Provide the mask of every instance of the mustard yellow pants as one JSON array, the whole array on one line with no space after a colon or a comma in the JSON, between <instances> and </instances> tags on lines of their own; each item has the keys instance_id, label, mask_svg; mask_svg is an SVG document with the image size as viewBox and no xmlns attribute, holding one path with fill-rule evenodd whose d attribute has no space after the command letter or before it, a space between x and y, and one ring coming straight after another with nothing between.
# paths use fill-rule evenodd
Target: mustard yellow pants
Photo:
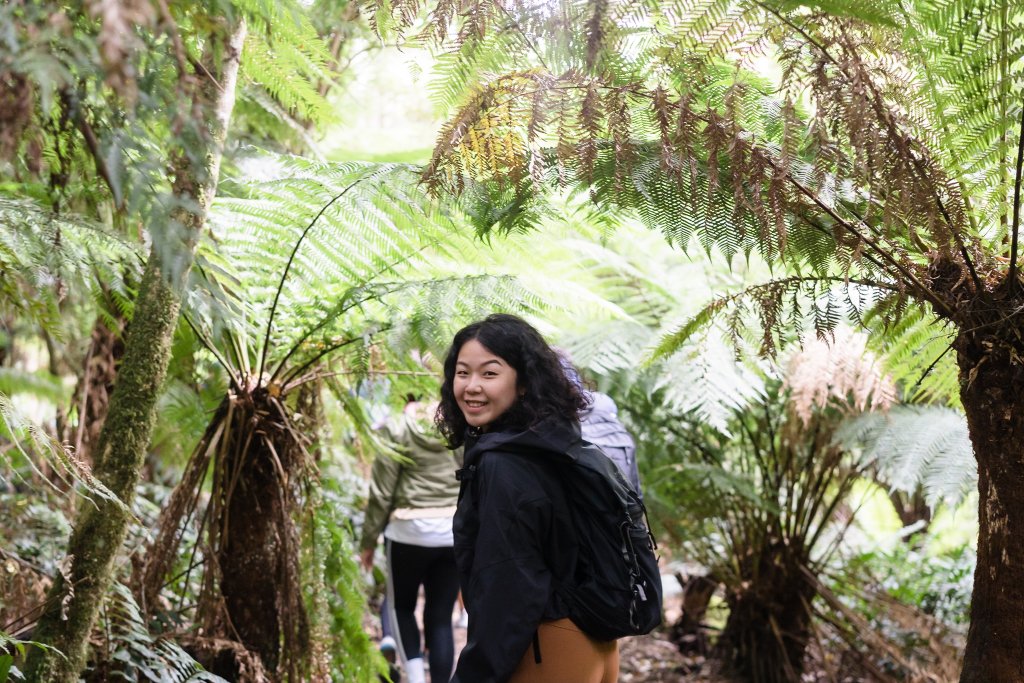
<instances>
[{"instance_id":1,"label":"mustard yellow pants","mask_svg":"<svg viewBox=\"0 0 1024 683\"><path fill-rule=\"evenodd\" d=\"M528 648L509 683L617 683L619 670L619 654L617 641L603 642L595 641L582 632L573 622L566 618L554 621L541 623L538 628L539 649L541 654L541 662L537 664L533 644Z\"/></svg>"}]
</instances>

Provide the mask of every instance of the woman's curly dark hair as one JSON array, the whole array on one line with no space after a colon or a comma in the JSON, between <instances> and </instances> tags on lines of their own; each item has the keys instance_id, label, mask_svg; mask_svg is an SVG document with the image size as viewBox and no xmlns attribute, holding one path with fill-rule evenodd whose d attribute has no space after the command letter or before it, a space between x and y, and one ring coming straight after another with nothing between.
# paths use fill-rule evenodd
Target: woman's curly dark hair
<instances>
[{"instance_id":1,"label":"woman's curly dark hair","mask_svg":"<svg viewBox=\"0 0 1024 683\"><path fill-rule=\"evenodd\" d=\"M475 340L515 370L520 397L490 428L503 430L524 431L551 416L578 422L580 412L589 406L590 400L579 384L570 380L559 356L534 327L519 317L508 314L492 314L486 318L466 326L456 333L444 362L444 375L439 406L434 421L451 449L464 444L468 424L456 401L453 385L458 356L465 343Z\"/></svg>"}]
</instances>

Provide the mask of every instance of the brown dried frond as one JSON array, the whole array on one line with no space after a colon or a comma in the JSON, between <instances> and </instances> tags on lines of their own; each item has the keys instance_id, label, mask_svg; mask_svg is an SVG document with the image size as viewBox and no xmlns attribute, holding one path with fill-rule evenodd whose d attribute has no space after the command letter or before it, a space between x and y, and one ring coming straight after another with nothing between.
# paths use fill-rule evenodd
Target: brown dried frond
<instances>
[{"instance_id":1,"label":"brown dried frond","mask_svg":"<svg viewBox=\"0 0 1024 683\"><path fill-rule=\"evenodd\" d=\"M824 122L829 121L828 135L848 142L853 154L852 162L846 169L861 188L870 193L884 207L880 225L887 233L923 230L932 244L940 250L952 252L967 227L964 203L959 191L950 191L948 178L929 153L927 143L934 135L920 111L920 105L907 94L917 92L912 81L915 75L907 73L898 57L899 45L884 43L884 36L859 28L855 22L818 17L811 85L811 94L817 110L812 132L819 138L824 139ZM815 162L816 174L820 176L829 165L823 159ZM930 248L915 234L915 246Z\"/></svg>"},{"instance_id":2,"label":"brown dried frond","mask_svg":"<svg viewBox=\"0 0 1024 683\"><path fill-rule=\"evenodd\" d=\"M720 180L719 153L726 148L732 137L729 122L716 112L712 110L707 113L707 124L703 131L707 156L707 172L708 200L712 202L719 187Z\"/></svg>"},{"instance_id":3,"label":"brown dried frond","mask_svg":"<svg viewBox=\"0 0 1024 683\"><path fill-rule=\"evenodd\" d=\"M558 91L553 99L552 109L557 120L555 150L557 162L557 174L559 185L565 185L568 179L568 168L572 165L575 158L576 148L575 131L571 120L575 118L575 112L570 113L568 102L569 95L564 91Z\"/></svg>"},{"instance_id":4,"label":"brown dried frond","mask_svg":"<svg viewBox=\"0 0 1024 683\"><path fill-rule=\"evenodd\" d=\"M174 635L174 639L188 649L205 668L220 674L232 675L232 679L242 683L270 683L273 679L266 670L257 654L236 641L220 638L183 632ZM232 671L225 671L225 665Z\"/></svg>"},{"instance_id":5,"label":"brown dried frond","mask_svg":"<svg viewBox=\"0 0 1024 683\"><path fill-rule=\"evenodd\" d=\"M678 173L679 165L673 147L671 137L671 128L673 115L672 106L667 91L659 84L653 92L652 103L652 108L658 128L661 147L661 166L663 171L674 176Z\"/></svg>"},{"instance_id":6,"label":"brown dried frond","mask_svg":"<svg viewBox=\"0 0 1024 683\"><path fill-rule=\"evenodd\" d=\"M747 181L750 186L751 199L749 206L756 220L759 230L759 239L766 257L769 261L774 258L774 250L770 232L773 222L770 218L764 202L764 191L768 171L772 168L771 162L763 150L752 144L750 152L749 169L747 173Z\"/></svg>"},{"instance_id":7,"label":"brown dried frond","mask_svg":"<svg viewBox=\"0 0 1024 683\"><path fill-rule=\"evenodd\" d=\"M495 1L473 2L464 1L459 4L459 8L456 14L462 21L459 31L456 44L460 46L473 41L483 40L488 33L493 30L492 26L506 22L509 16L506 7L500 0ZM444 29L447 36L448 27Z\"/></svg>"},{"instance_id":8,"label":"brown dried frond","mask_svg":"<svg viewBox=\"0 0 1024 683\"><path fill-rule=\"evenodd\" d=\"M598 142L603 129L602 121L603 115L599 90L597 85L591 81L587 86L579 114L579 122L584 134L579 146L579 159L584 176L589 180L593 179L595 165L597 160Z\"/></svg>"},{"instance_id":9,"label":"brown dried frond","mask_svg":"<svg viewBox=\"0 0 1024 683\"><path fill-rule=\"evenodd\" d=\"M699 134L699 120L692 108L692 94L684 93L677 104L678 114L674 136L672 140L680 159L686 161L690 171L691 204L697 206L698 171L697 161L693 152L693 144Z\"/></svg>"},{"instance_id":10,"label":"brown dried frond","mask_svg":"<svg viewBox=\"0 0 1024 683\"><path fill-rule=\"evenodd\" d=\"M631 118L625 89L615 88L608 91L605 98L605 109L607 113L607 126L613 144L615 163L615 175L614 179L616 192L620 193L626 176L631 172L636 156L636 151L631 139Z\"/></svg>"},{"instance_id":11,"label":"brown dried frond","mask_svg":"<svg viewBox=\"0 0 1024 683\"><path fill-rule=\"evenodd\" d=\"M863 411L870 408L887 409L897 398L896 389L890 378L885 374L877 357L866 348L867 336L844 327L834 329L831 341L818 338L805 339L800 350L791 357L787 370L785 383L790 392L790 402L795 415L806 424L810 422L816 410L834 407L844 412Z\"/></svg>"},{"instance_id":12,"label":"brown dried frond","mask_svg":"<svg viewBox=\"0 0 1024 683\"><path fill-rule=\"evenodd\" d=\"M24 559L11 550L0 549L0 595L4 596L0 606L0 624L7 633L16 634L31 626L38 618L41 612L41 606L45 605L47 596L53 582L53 578L39 567Z\"/></svg>"},{"instance_id":13,"label":"brown dried frond","mask_svg":"<svg viewBox=\"0 0 1024 683\"><path fill-rule=\"evenodd\" d=\"M734 84L726 91L725 106L727 119L730 123L730 138L726 147L730 164L730 177L733 194L733 221L742 236L745 232L745 215L753 207L747 198L744 184L748 179L747 172L748 168L747 159L750 146L747 133L741 128L742 101L747 88L742 84Z\"/></svg>"},{"instance_id":14,"label":"brown dried frond","mask_svg":"<svg viewBox=\"0 0 1024 683\"><path fill-rule=\"evenodd\" d=\"M760 321L762 333L762 340L759 354L764 357L773 358L777 355L777 345L775 341L775 334L782 324L780 314L783 308L785 293L789 290L784 286L769 288L763 288L756 293L756 306Z\"/></svg>"},{"instance_id":15,"label":"brown dried frond","mask_svg":"<svg viewBox=\"0 0 1024 683\"><path fill-rule=\"evenodd\" d=\"M197 505L202 483L206 476L209 463L214 453L222 447L221 440L230 418L231 403L226 398L217 408L206 431L191 455L181 479L160 514L157 525L157 533L153 541L144 552L133 557L132 590L143 614L151 615L156 607L157 598L176 557L184 530Z\"/></svg>"}]
</instances>

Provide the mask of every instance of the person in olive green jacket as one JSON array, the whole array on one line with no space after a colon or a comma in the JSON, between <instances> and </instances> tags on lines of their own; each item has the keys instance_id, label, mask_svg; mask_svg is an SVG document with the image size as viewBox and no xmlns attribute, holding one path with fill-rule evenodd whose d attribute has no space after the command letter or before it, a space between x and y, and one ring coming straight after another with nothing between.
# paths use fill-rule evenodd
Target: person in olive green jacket
<instances>
[{"instance_id":1,"label":"person in olive green jacket","mask_svg":"<svg viewBox=\"0 0 1024 683\"><path fill-rule=\"evenodd\" d=\"M427 407L417 401L410 401L400 417L387 425L388 437L400 446L409 463L386 457L378 457L372 467L369 499L360 542L362 565L370 569L378 536L384 534L387 559L387 600L400 653L409 683L424 683L425 679L421 634L414 614L420 586L424 587L425 603L423 616L425 642L432 680L438 683L449 681L454 666L454 641L452 629L452 614L459 588L453 550L452 520L460 488L454 472L461 466L461 452L453 452L442 442L431 421L434 406Z\"/></svg>"}]
</instances>

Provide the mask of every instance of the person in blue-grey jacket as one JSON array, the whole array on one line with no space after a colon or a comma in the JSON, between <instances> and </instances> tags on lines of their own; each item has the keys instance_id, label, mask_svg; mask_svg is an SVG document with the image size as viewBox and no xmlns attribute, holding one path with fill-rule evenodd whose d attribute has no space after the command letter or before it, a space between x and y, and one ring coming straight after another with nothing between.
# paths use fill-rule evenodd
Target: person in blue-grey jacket
<instances>
[{"instance_id":1,"label":"person in blue-grey jacket","mask_svg":"<svg viewBox=\"0 0 1024 683\"><path fill-rule=\"evenodd\" d=\"M618 408L611 397L601 392L594 391L589 393L592 402L590 408L580 415L582 438L599 447L619 468L637 493L642 497L642 493L636 455L635 441L618 418Z\"/></svg>"},{"instance_id":2,"label":"person in blue-grey jacket","mask_svg":"<svg viewBox=\"0 0 1024 683\"><path fill-rule=\"evenodd\" d=\"M634 440L618 418L618 408L613 399L605 393L588 390L572 361L570 354L565 349L555 349L559 355L562 368L569 380L579 388L589 400L589 407L583 410L580 415L581 434L583 439L599 447L618 467L637 493L642 498L642 494Z\"/></svg>"}]
</instances>

